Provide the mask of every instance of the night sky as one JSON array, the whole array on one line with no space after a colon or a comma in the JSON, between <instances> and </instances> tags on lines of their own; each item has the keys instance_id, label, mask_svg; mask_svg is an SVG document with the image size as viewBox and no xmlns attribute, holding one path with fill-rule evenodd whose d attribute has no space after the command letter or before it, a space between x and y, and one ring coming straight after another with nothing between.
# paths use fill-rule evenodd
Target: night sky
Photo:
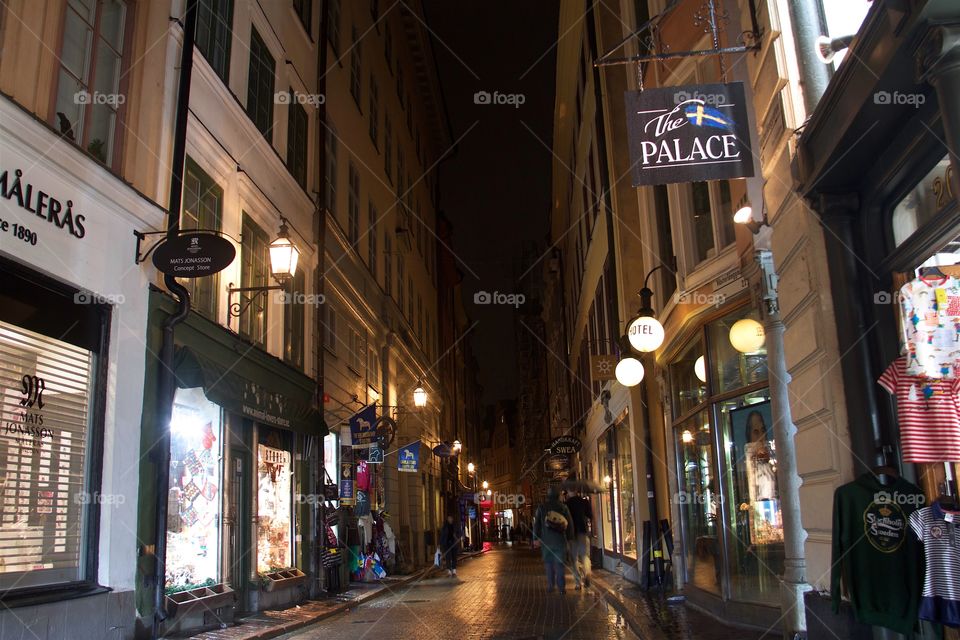
<instances>
[{"instance_id":1,"label":"night sky","mask_svg":"<svg viewBox=\"0 0 960 640\"><path fill-rule=\"evenodd\" d=\"M465 304L471 319L477 322L469 337L479 360L484 403L516 396L518 379L514 336L515 324L513 307L474 304L476 291L511 293L517 291L518 260L523 241L536 241L544 250L551 193L551 156L554 103L555 61L559 3L552 0L524 1L511 0L477 1L425 0L424 4L455 140L459 140L456 155L440 165L441 208L454 225L454 250L464 274ZM523 105L475 104L474 95L479 92L522 95Z\"/></svg>"}]
</instances>

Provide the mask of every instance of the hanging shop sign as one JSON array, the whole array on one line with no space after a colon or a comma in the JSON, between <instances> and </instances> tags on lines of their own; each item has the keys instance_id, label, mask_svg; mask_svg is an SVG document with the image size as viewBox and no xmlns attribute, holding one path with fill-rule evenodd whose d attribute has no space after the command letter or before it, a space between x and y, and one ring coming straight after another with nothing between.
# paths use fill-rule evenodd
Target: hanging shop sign
<instances>
[{"instance_id":1,"label":"hanging shop sign","mask_svg":"<svg viewBox=\"0 0 960 640\"><path fill-rule=\"evenodd\" d=\"M627 127L633 172L633 187L651 185L749 177L754 175L754 160L752 155L744 89L742 83L694 85L648 89L643 91L626 92Z\"/></svg>"},{"instance_id":2,"label":"hanging shop sign","mask_svg":"<svg viewBox=\"0 0 960 640\"><path fill-rule=\"evenodd\" d=\"M400 449L398 463L398 471L405 472L417 472L419 468L420 442L414 442Z\"/></svg>"},{"instance_id":3,"label":"hanging shop sign","mask_svg":"<svg viewBox=\"0 0 960 640\"><path fill-rule=\"evenodd\" d=\"M221 271L232 263L236 255L236 249L233 243L228 239L210 232L191 232L181 234L173 238L162 241L153 253L153 264L161 272L175 277L194 278L212 275Z\"/></svg>"},{"instance_id":4,"label":"hanging shop sign","mask_svg":"<svg viewBox=\"0 0 960 640\"><path fill-rule=\"evenodd\" d=\"M615 371L618 361L616 357L612 355L600 354L602 355L591 355L590 359L591 377L592 381L597 382L616 380Z\"/></svg>"},{"instance_id":5,"label":"hanging shop sign","mask_svg":"<svg viewBox=\"0 0 960 640\"><path fill-rule=\"evenodd\" d=\"M367 450L367 458L366 460L368 464L382 464L384 461L384 450L380 448L376 443Z\"/></svg>"},{"instance_id":6,"label":"hanging shop sign","mask_svg":"<svg viewBox=\"0 0 960 640\"><path fill-rule=\"evenodd\" d=\"M344 425L341 429L340 465L339 484L339 498L342 505L353 505L355 500L354 461L352 448L349 444L350 440L350 428Z\"/></svg>"},{"instance_id":7,"label":"hanging shop sign","mask_svg":"<svg viewBox=\"0 0 960 640\"><path fill-rule=\"evenodd\" d=\"M442 442L432 449L432 451L437 457L444 458L449 458L454 456L454 451L452 447L449 443Z\"/></svg>"},{"instance_id":8,"label":"hanging shop sign","mask_svg":"<svg viewBox=\"0 0 960 640\"><path fill-rule=\"evenodd\" d=\"M577 453L581 450L582 444L580 440L573 436L559 436L551 441L548 448L551 454L556 455L569 455Z\"/></svg>"},{"instance_id":9,"label":"hanging shop sign","mask_svg":"<svg viewBox=\"0 0 960 640\"><path fill-rule=\"evenodd\" d=\"M352 416L349 421L352 445L356 449L367 449L375 445L376 437L376 431L375 426L377 422L376 411L376 406L372 404L366 407Z\"/></svg>"}]
</instances>

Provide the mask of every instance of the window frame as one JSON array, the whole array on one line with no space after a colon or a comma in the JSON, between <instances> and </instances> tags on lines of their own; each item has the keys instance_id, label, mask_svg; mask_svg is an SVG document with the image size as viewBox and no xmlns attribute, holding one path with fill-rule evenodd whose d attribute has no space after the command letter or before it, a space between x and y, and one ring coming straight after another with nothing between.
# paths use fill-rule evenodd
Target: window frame
<instances>
[{"instance_id":1,"label":"window frame","mask_svg":"<svg viewBox=\"0 0 960 640\"><path fill-rule=\"evenodd\" d=\"M374 147L379 151L379 88L374 74L370 74L368 104L369 102L368 124L368 133Z\"/></svg>"},{"instance_id":2,"label":"window frame","mask_svg":"<svg viewBox=\"0 0 960 640\"><path fill-rule=\"evenodd\" d=\"M351 161L348 165L348 195L347 218L347 236L350 246L357 250L360 237L359 226L360 183L359 176L359 172Z\"/></svg>"},{"instance_id":3,"label":"window frame","mask_svg":"<svg viewBox=\"0 0 960 640\"><path fill-rule=\"evenodd\" d=\"M349 90L358 110L362 113L362 44L357 27L354 24L351 28L352 42L350 53L350 63Z\"/></svg>"},{"instance_id":4,"label":"window frame","mask_svg":"<svg viewBox=\"0 0 960 640\"><path fill-rule=\"evenodd\" d=\"M200 230L221 231L224 217L224 188L191 157L186 156L179 223L181 231ZM216 322L219 314L219 294L220 272L212 275L198 278L183 279L179 281L190 293L192 308L201 315ZM190 215L198 221L196 227L186 224L185 216L187 208L188 182L192 173L196 177L199 187L201 203L203 195L212 194L217 197L217 209L214 215L214 226L208 226L202 221L200 212ZM206 297L209 297L209 304L203 304Z\"/></svg>"},{"instance_id":5,"label":"window frame","mask_svg":"<svg viewBox=\"0 0 960 640\"><path fill-rule=\"evenodd\" d=\"M309 39L313 41L312 30L312 14L313 0L292 0L292 7L298 18L301 25L304 29Z\"/></svg>"},{"instance_id":6,"label":"window frame","mask_svg":"<svg viewBox=\"0 0 960 640\"><path fill-rule=\"evenodd\" d=\"M327 5L328 14L327 17L327 31L325 35L326 40L333 51L336 57L339 53L341 42L341 27L340 23L342 18L340 0L328 0Z\"/></svg>"},{"instance_id":7,"label":"window frame","mask_svg":"<svg viewBox=\"0 0 960 640\"><path fill-rule=\"evenodd\" d=\"M81 136L84 140L79 141L66 135L62 130L58 120L57 104L61 81L61 74L65 71L73 78L73 73L66 70L62 60L68 12L74 11L68 3L64 3L60 24L56 69L50 96L49 123L51 127L85 154L91 157L114 173L119 171L122 159L126 132L126 99L114 109L113 139L109 162L103 161L88 149L89 143L85 137L91 130L93 109L91 104L84 105L80 122ZM137 5L131 0L124 0L125 12L122 33L123 41L119 57L117 95L127 96L130 78L129 69ZM96 93L96 60L101 37L100 25L103 3L97 2L95 12L94 23L91 27L91 41L89 55L84 63L88 68L86 81L78 79L79 83L89 95L91 87ZM75 124L71 122L71 131Z\"/></svg>"},{"instance_id":8,"label":"window frame","mask_svg":"<svg viewBox=\"0 0 960 640\"><path fill-rule=\"evenodd\" d=\"M243 211L241 224L240 277L242 288L269 286L271 276L269 250L269 238L266 232L247 211ZM238 335L265 349L269 336L269 318L270 296L255 291L242 295L249 303L238 318ZM263 313L259 317L255 315L257 311Z\"/></svg>"},{"instance_id":9,"label":"window frame","mask_svg":"<svg viewBox=\"0 0 960 640\"><path fill-rule=\"evenodd\" d=\"M337 153L338 141L335 129L331 122L325 122L325 128L324 139L325 151L324 155L325 161L324 172L323 199L324 205L328 212L335 215L337 203L337 178L338 166Z\"/></svg>"},{"instance_id":10,"label":"window frame","mask_svg":"<svg viewBox=\"0 0 960 640\"><path fill-rule=\"evenodd\" d=\"M378 264L377 259L377 231L379 215L375 205L372 199L368 199L368 218L367 241L368 266L375 280L377 279Z\"/></svg>"},{"instance_id":11,"label":"window frame","mask_svg":"<svg viewBox=\"0 0 960 640\"><path fill-rule=\"evenodd\" d=\"M303 189L307 190L309 133L309 115L304 107L295 100L291 100L288 109L287 144L287 152L286 165L291 175ZM291 86L288 95L292 96L296 94ZM296 123L302 122L302 127Z\"/></svg>"},{"instance_id":12,"label":"window frame","mask_svg":"<svg viewBox=\"0 0 960 640\"><path fill-rule=\"evenodd\" d=\"M233 19L235 6L233 0L199 0L198 6L196 44L197 48L216 74L223 81L225 85L229 86L230 61L232 46ZM225 37L225 40L221 43L223 47L223 61L222 66L211 52L205 51L204 40L201 36L201 21L204 12L209 13L211 29L205 34L210 36L209 44L215 48L218 38ZM226 20L219 18L220 12L213 6L214 2L228 7Z\"/></svg>"},{"instance_id":13,"label":"window frame","mask_svg":"<svg viewBox=\"0 0 960 640\"><path fill-rule=\"evenodd\" d=\"M272 144L275 113L274 108L277 76L276 69L276 59L266 43L255 26L251 26L249 53L246 113L256 127L267 141ZM266 86L258 71L269 72L269 90L260 94ZM255 51L261 55L254 58ZM273 65L266 64L269 60ZM266 114L261 112L265 108Z\"/></svg>"},{"instance_id":14,"label":"window frame","mask_svg":"<svg viewBox=\"0 0 960 640\"><path fill-rule=\"evenodd\" d=\"M299 369L303 369L305 361L306 311L305 307L306 283L306 277L303 269L298 269L289 286L284 313L284 361Z\"/></svg>"}]
</instances>

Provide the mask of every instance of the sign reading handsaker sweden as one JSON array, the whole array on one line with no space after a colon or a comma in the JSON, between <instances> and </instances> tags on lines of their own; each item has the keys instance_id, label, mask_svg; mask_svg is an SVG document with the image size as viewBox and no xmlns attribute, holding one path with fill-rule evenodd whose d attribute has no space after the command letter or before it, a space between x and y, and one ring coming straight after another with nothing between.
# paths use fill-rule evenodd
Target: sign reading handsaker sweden
<instances>
[{"instance_id":1,"label":"sign reading handsaker sweden","mask_svg":"<svg viewBox=\"0 0 960 640\"><path fill-rule=\"evenodd\" d=\"M633 185L638 186L748 177L754 176L754 162L750 147L750 136L743 85L736 83L712 84L649 89L626 93L627 126L633 174Z\"/></svg>"}]
</instances>

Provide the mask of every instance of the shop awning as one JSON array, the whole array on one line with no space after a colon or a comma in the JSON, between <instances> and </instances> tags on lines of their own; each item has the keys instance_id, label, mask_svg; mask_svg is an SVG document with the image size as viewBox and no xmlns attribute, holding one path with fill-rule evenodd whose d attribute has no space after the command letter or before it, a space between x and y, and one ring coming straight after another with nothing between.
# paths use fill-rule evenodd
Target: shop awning
<instances>
[{"instance_id":1,"label":"shop awning","mask_svg":"<svg viewBox=\"0 0 960 640\"><path fill-rule=\"evenodd\" d=\"M291 371L280 377L269 368L258 365L250 355L235 354L229 362L222 362L193 348L182 346L177 349L174 368L178 388L202 388L208 399L228 411L245 416L264 424L293 430L310 435L322 436L328 434L328 429L319 412L313 408L314 382L304 375L299 381L297 372Z\"/></svg>"}]
</instances>

